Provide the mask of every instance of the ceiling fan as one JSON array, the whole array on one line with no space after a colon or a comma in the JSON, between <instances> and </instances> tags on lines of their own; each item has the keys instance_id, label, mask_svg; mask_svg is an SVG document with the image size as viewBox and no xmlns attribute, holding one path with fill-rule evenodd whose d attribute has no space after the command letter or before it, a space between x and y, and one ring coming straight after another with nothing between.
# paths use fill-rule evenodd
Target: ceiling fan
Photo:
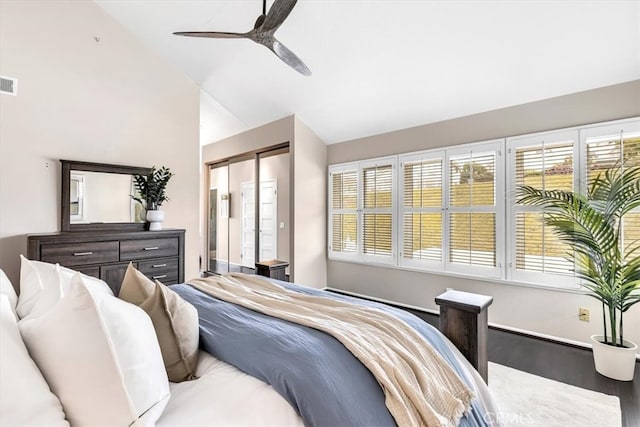
<instances>
[{"instance_id":1,"label":"ceiling fan","mask_svg":"<svg viewBox=\"0 0 640 427\"><path fill-rule=\"evenodd\" d=\"M174 35L209 38L246 38L266 47L276 54L285 63L300 73L306 76L310 76L311 72L301 59L297 56L289 49L275 38L274 34L288 16L297 2L297 0L275 0L267 14L266 9L266 0L263 0L263 12L257 19L253 29L245 33L195 31L197 32L173 32Z\"/></svg>"}]
</instances>

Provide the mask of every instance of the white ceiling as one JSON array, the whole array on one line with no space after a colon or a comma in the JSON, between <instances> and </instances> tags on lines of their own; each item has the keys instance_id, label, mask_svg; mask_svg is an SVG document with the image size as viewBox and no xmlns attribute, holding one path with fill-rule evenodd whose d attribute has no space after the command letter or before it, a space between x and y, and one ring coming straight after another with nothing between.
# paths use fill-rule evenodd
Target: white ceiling
<instances>
[{"instance_id":1,"label":"white ceiling","mask_svg":"<svg viewBox=\"0 0 640 427\"><path fill-rule=\"evenodd\" d=\"M295 113L328 144L623 82L640 78L640 1L429 1L301 0L275 35L302 59L314 73L310 78L299 75L266 49L248 40L197 39L172 36L173 31L225 31L244 32L251 28L262 7L261 0L208 1L204 0L140 0L136 1L96 0L99 5L147 45L191 77L204 90L202 114L203 140L208 143Z\"/></svg>"}]
</instances>

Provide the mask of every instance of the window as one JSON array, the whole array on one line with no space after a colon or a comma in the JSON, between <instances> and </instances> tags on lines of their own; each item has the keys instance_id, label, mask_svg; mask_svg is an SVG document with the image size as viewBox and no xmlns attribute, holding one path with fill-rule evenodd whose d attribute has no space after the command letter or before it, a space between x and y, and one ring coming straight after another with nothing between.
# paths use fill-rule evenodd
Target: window
<instances>
[{"instance_id":1,"label":"window","mask_svg":"<svg viewBox=\"0 0 640 427\"><path fill-rule=\"evenodd\" d=\"M394 263L394 169L395 159L380 159L330 168L330 197L329 252L331 257L379 263Z\"/></svg>"},{"instance_id":2,"label":"window","mask_svg":"<svg viewBox=\"0 0 640 427\"><path fill-rule=\"evenodd\" d=\"M486 143L468 144L462 148L426 152L414 155L400 157L402 178L400 211L402 234L402 251L398 265L416 268L478 274L488 277L500 277L501 264L497 261L501 255L503 234L502 197L497 197L498 188L502 188L502 163L498 161L502 150L502 140Z\"/></svg>"},{"instance_id":3,"label":"window","mask_svg":"<svg viewBox=\"0 0 640 427\"><path fill-rule=\"evenodd\" d=\"M544 190L556 190L573 191L575 184L575 166L578 135L577 131L540 134L532 137L508 139L509 150L508 163L510 167L510 192L512 196L510 207L510 229L509 238L510 254L508 268L510 279L521 281L543 283L547 285L563 286L569 284L567 276L574 277L574 264L565 258L570 251L570 247L559 240L545 222L546 211L539 207L519 205L515 203L515 194L518 186L527 185Z\"/></svg>"},{"instance_id":4,"label":"window","mask_svg":"<svg viewBox=\"0 0 640 427\"><path fill-rule=\"evenodd\" d=\"M447 270L481 275L487 277L501 277L504 231L504 189L503 164L501 160L502 142L498 141L448 151L447 161L448 183L448 202L445 210L448 235L447 240Z\"/></svg>"},{"instance_id":5,"label":"window","mask_svg":"<svg viewBox=\"0 0 640 427\"><path fill-rule=\"evenodd\" d=\"M586 166L583 172L583 182L587 183L594 178L612 168L619 165L626 167L640 165L640 122L630 122L619 125L607 126L600 126L586 129L582 132L583 150ZM624 216L622 227L622 239L621 243L624 255L640 245L640 209L636 209ZM583 192L587 190L584 184Z\"/></svg>"},{"instance_id":6,"label":"window","mask_svg":"<svg viewBox=\"0 0 640 427\"><path fill-rule=\"evenodd\" d=\"M393 164L373 164L367 165L361 169L362 195L362 218L361 222L362 238L362 252L369 255L389 257L393 255L392 235L393 211L392 194L393 188Z\"/></svg>"},{"instance_id":7,"label":"window","mask_svg":"<svg viewBox=\"0 0 640 427\"><path fill-rule=\"evenodd\" d=\"M358 253L357 225L357 176L358 171L355 169L346 169L348 170L337 171L331 174L330 190L331 194L331 230L332 228L330 249L337 253Z\"/></svg>"},{"instance_id":8,"label":"window","mask_svg":"<svg viewBox=\"0 0 640 427\"><path fill-rule=\"evenodd\" d=\"M397 267L564 288L577 288L573 262L567 259L570 247L558 239L551 228L544 223L547 211L539 207L516 204L516 189L521 184L547 190L586 191L586 182L623 161L628 165L640 165L640 122L637 118L608 124L553 131L406 154L386 158L329 166L329 258L356 262L393 265ZM626 253L640 245L640 207L625 216L622 231L622 245Z\"/></svg>"},{"instance_id":9,"label":"window","mask_svg":"<svg viewBox=\"0 0 640 427\"><path fill-rule=\"evenodd\" d=\"M402 252L400 258L400 265L419 268L425 266L439 269L443 269L443 210L443 172L444 152L433 152L401 158L402 194L401 208L402 234Z\"/></svg>"}]
</instances>

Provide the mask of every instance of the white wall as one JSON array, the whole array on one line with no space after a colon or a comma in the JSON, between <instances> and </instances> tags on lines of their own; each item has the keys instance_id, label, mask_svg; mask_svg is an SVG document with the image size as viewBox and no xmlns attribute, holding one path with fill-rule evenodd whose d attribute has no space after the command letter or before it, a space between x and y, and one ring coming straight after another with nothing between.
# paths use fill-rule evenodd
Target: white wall
<instances>
[{"instance_id":1,"label":"white wall","mask_svg":"<svg viewBox=\"0 0 640 427\"><path fill-rule=\"evenodd\" d=\"M602 326L601 306L596 300L581 294L553 290L496 283L484 280L465 279L456 277L369 266L333 261L328 261L328 280L330 286L343 290L428 309L437 309L433 299L448 287L493 296L494 302L489 311L489 321L497 324L588 344L590 335L600 333ZM328 146L328 163L332 164L464 143L491 139L636 116L640 116L640 80L627 83L446 121L374 136ZM625 316L625 337L640 344L640 305L636 305ZM578 321L578 307L586 307L591 309L591 322Z\"/></svg>"},{"instance_id":2,"label":"white wall","mask_svg":"<svg viewBox=\"0 0 640 427\"><path fill-rule=\"evenodd\" d=\"M0 74L19 79L18 97L0 95L0 265L14 283L18 283L20 253L26 253L26 233L57 232L60 228L60 159L142 166L168 166L175 174L166 189L171 200L162 206L167 212L166 228L186 228L186 280L198 274L199 180L199 89L190 79L148 50L91 1L0 1Z\"/></svg>"},{"instance_id":3,"label":"white wall","mask_svg":"<svg viewBox=\"0 0 640 427\"><path fill-rule=\"evenodd\" d=\"M294 272L295 282L318 288L324 288L327 282L326 236L327 164L327 147L308 126L296 117L295 124L295 144L293 152L293 177L295 206L294 219Z\"/></svg>"}]
</instances>

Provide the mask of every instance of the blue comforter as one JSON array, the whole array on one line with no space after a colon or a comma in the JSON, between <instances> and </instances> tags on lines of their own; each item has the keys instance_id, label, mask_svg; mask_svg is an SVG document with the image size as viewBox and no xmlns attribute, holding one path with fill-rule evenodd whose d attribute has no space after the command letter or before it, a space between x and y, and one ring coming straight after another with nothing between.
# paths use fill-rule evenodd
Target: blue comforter
<instances>
[{"instance_id":1,"label":"blue comforter","mask_svg":"<svg viewBox=\"0 0 640 427\"><path fill-rule=\"evenodd\" d=\"M197 308L200 320L201 347L212 355L269 384L293 406L300 415L306 426L395 426L395 422L385 405L384 393L374 377L339 341L324 332L259 313L243 307L214 298L186 284L181 284L170 287ZM377 308L392 314L415 328L449 363L464 381L463 368L438 331L430 325L408 312L381 304L282 282L277 282L289 289L306 294L326 297ZM462 419L460 426L486 426L480 402L474 398L469 414Z\"/></svg>"}]
</instances>

